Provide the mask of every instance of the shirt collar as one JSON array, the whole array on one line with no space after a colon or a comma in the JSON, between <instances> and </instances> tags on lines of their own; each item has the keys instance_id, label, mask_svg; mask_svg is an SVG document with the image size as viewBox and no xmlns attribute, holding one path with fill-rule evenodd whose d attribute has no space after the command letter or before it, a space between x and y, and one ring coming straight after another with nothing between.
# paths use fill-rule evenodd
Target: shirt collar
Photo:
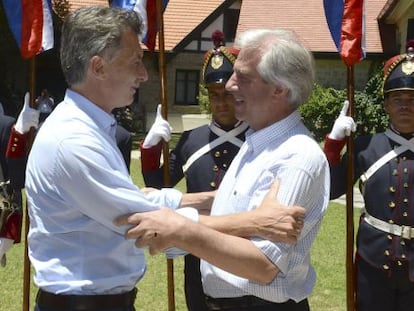
<instances>
[{"instance_id":1,"label":"shirt collar","mask_svg":"<svg viewBox=\"0 0 414 311\"><path fill-rule=\"evenodd\" d=\"M117 124L116 120L113 115L106 112L98 106L82 95L72 90L68 89L66 91L64 102L70 102L81 110L93 120L97 125L100 128L112 136L115 137L116 128Z\"/></svg>"},{"instance_id":2,"label":"shirt collar","mask_svg":"<svg viewBox=\"0 0 414 311\"><path fill-rule=\"evenodd\" d=\"M255 152L259 152L267 146L271 145L271 142L279 139L283 139L284 136L301 121L300 111L296 110L280 121L276 122L269 126L260 130L256 131L250 128L248 130L246 133L246 141L248 146L251 151Z\"/></svg>"}]
</instances>

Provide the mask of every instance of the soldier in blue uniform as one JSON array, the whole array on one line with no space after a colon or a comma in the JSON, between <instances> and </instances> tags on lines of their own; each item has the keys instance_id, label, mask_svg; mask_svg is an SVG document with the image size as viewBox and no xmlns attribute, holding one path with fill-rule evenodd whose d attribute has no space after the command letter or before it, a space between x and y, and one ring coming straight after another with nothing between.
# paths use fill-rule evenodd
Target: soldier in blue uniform
<instances>
[{"instance_id":1,"label":"soldier in blue uniform","mask_svg":"<svg viewBox=\"0 0 414 311\"><path fill-rule=\"evenodd\" d=\"M22 195L21 191L24 187L25 179L25 171L27 158L26 154L27 134L32 127L37 128L39 121L39 113L36 109L29 107L29 92L25 97L23 107L18 117L17 121L12 117L0 114L0 181L2 185L0 190L3 191L1 199L6 198L10 199L12 204L3 205L1 202L0 211L0 263L3 267L6 263L6 252L16 243L20 243L21 239L22 215L23 215L22 206Z\"/></svg>"},{"instance_id":2,"label":"soldier in blue uniform","mask_svg":"<svg viewBox=\"0 0 414 311\"><path fill-rule=\"evenodd\" d=\"M202 72L204 83L208 90L209 99L212 117L212 121L209 125L205 125L183 132L176 146L170 153L170 174L171 186L174 186L185 177L188 193L216 190L236 154L244 141L244 135L248 126L244 123L237 120L234 115L234 96L225 90L225 84L233 72L233 67L238 51L232 48L223 46L223 33L216 31L212 37L215 47L205 54ZM169 141L171 128L167 122L161 118L159 108L156 120L142 144L141 153L142 171L146 186L158 188L163 187L163 169L158 166L162 147L161 139ZM193 311L201 311L208 310L205 304L199 266L199 259L192 255L185 255L185 291L188 310Z\"/></svg>"},{"instance_id":3,"label":"soldier in blue uniform","mask_svg":"<svg viewBox=\"0 0 414 311\"><path fill-rule=\"evenodd\" d=\"M414 213L414 71L414 45L408 44L407 53L393 57L384 65L384 80L383 89L384 101L383 106L390 119L389 128L384 132L369 136L355 138L355 181L359 179L361 192L364 198L365 208L361 216L357 237L357 249L355 259L357 286L356 294L358 311L374 310L379 311L399 311L412 310L414 302ZM344 109L325 140L325 152L331 165L331 199L336 198L345 193L346 169L345 155L340 161L340 152L345 143L345 138L351 131L355 131L355 124L352 118L344 116L348 106L344 105Z\"/></svg>"}]
</instances>

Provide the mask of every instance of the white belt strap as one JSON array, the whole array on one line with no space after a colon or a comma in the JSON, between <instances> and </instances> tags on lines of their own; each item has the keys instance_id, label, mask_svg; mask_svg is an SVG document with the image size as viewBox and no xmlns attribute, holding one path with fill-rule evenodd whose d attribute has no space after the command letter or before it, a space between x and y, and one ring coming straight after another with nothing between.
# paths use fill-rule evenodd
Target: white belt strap
<instances>
[{"instance_id":1,"label":"white belt strap","mask_svg":"<svg viewBox=\"0 0 414 311\"><path fill-rule=\"evenodd\" d=\"M219 136L214 140L205 145L199 149L193 154L189 158L182 168L184 173L188 170L189 167L203 155L211 150L227 141L239 147L243 144L243 141L236 137L238 135L247 129L248 125L245 123L243 123L239 126L227 132L219 128L212 123L210 126L210 130Z\"/></svg>"},{"instance_id":2,"label":"white belt strap","mask_svg":"<svg viewBox=\"0 0 414 311\"><path fill-rule=\"evenodd\" d=\"M389 152L379 159L372 165L369 168L365 173L360 176L361 181L364 183L380 168L392 159L396 157L407 150L414 152L414 138L408 140L398 135L391 131L392 130L386 129L385 133L390 139L400 144L399 146Z\"/></svg>"},{"instance_id":3,"label":"white belt strap","mask_svg":"<svg viewBox=\"0 0 414 311\"><path fill-rule=\"evenodd\" d=\"M366 213L364 217L364 221L373 227L381 231L392 234L398 236L399 236L405 239L409 239L414 238L414 228L407 226L402 225L402 226L394 224L391 224L379 219L372 216L367 213Z\"/></svg>"}]
</instances>

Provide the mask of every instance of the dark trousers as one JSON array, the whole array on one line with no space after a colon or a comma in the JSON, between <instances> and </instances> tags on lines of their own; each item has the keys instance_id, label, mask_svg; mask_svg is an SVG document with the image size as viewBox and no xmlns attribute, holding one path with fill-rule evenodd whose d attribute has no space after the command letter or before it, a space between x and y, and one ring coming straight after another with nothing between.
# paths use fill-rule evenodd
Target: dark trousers
<instances>
[{"instance_id":1,"label":"dark trousers","mask_svg":"<svg viewBox=\"0 0 414 311\"><path fill-rule=\"evenodd\" d=\"M36 298L36 303L34 311L135 311L134 304L137 291L135 287L132 291L126 293L111 295L62 295L50 293L39 289Z\"/></svg>"},{"instance_id":2,"label":"dark trousers","mask_svg":"<svg viewBox=\"0 0 414 311\"><path fill-rule=\"evenodd\" d=\"M260 299L260 298L252 296L243 296L245 297L231 298L221 298L215 299L210 297L206 297L208 308L208 310L213 311L239 311L243 310L244 311L308 311L310 310L307 298L297 303L292 300L282 303L276 303Z\"/></svg>"},{"instance_id":3,"label":"dark trousers","mask_svg":"<svg viewBox=\"0 0 414 311\"><path fill-rule=\"evenodd\" d=\"M122 307L124 308L108 309L102 309L99 311L135 311L137 310L133 307ZM36 305L34 309L34 311L61 311L61 309L54 309L43 307L42 308ZM69 309L72 311L86 311L84 310L76 309L76 308L74 309Z\"/></svg>"},{"instance_id":4,"label":"dark trousers","mask_svg":"<svg viewBox=\"0 0 414 311\"><path fill-rule=\"evenodd\" d=\"M184 272L185 276L184 281L185 291L185 295L188 311L209 311L205 303L204 294L202 286L200 268L200 259L192 255L186 255L184 259Z\"/></svg>"},{"instance_id":5,"label":"dark trousers","mask_svg":"<svg viewBox=\"0 0 414 311\"><path fill-rule=\"evenodd\" d=\"M414 282L410 282L408 271L408 264L399 265L395 264L391 265L390 270L376 269L360 258L356 261L357 275L357 303L358 311L411 311L414 307Z\"/></svg>"}]
</instances>

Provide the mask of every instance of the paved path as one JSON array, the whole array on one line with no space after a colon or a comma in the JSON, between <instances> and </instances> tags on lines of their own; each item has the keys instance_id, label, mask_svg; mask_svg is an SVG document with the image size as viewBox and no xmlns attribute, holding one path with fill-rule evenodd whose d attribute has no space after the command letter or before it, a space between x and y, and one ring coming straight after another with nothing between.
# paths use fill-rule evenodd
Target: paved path
<instances>
[{"instance_id":1,"label":"paved path","mask_svg":"<svg viewBox=\"0 0 414 311\"><path fill-rule=\"evenodd\" d=\"M354 207L360 208L364 207L363 198L358 188L354 188ZM346 196L344 195L339 198L335 200L332 201L335 202L346 205Z\"/></svg>"}]
</instances>

